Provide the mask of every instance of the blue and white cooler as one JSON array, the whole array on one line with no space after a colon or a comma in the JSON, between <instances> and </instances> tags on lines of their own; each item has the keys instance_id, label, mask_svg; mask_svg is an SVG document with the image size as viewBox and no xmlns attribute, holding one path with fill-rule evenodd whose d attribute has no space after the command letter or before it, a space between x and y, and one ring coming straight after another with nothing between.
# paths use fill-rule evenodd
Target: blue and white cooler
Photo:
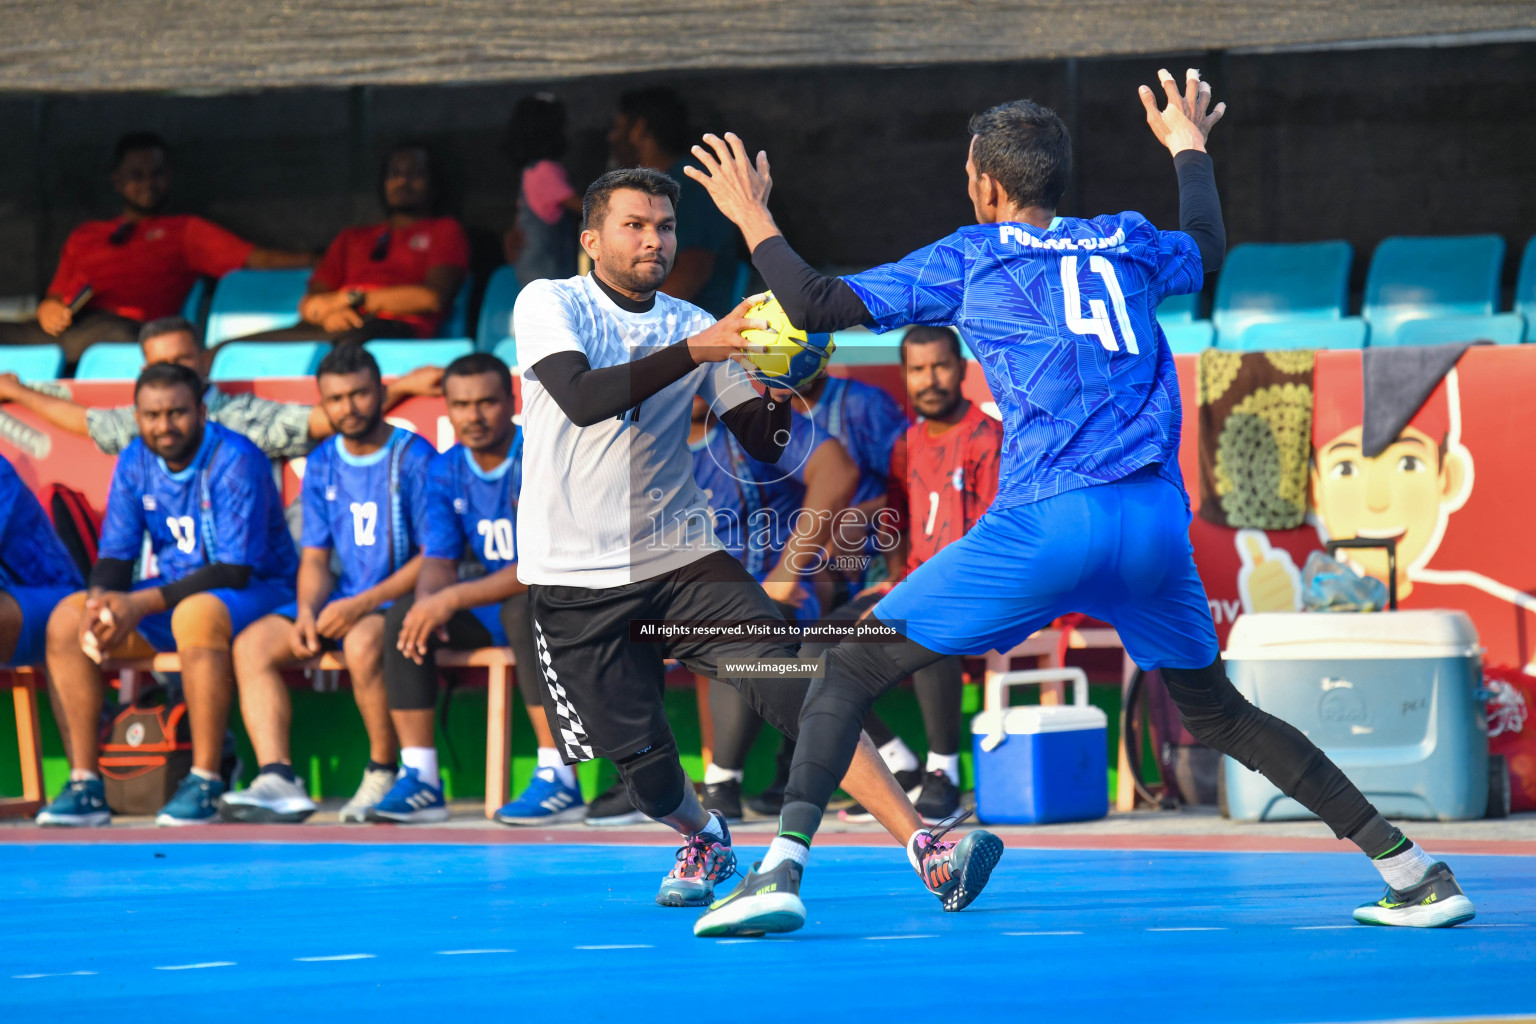
<instances>
[{"instance_id":1,"label":"blue and white cooler","mask_svg":"<svg viewBox=\"0 0 1536 1024\"><path fill-rule=\"evenodd\" d=\"M1107 750L1107 715L1088 703L1088 679L1081 669L1063 668L999 673L988 679L984 710L972 720L977 815L982 822L996 824L1035 824L1089 820L1108 815ZM1010 687L1056 681L1072 682L1073 704L1063 706L1007 706Z\"/></svg>"},{"instance_id":2,"label":"blue and white cooler","mask_svg":"<svg viewBox=\"0 0 1536 1024\"><path fill-rule=\"evenodd\" d=\"M1390 818L1453 820L1483 818L1487 806L1489 782L1487 725L1481 700L1481 647L1471 619L1462 611L1418 610L1375 613L1270 613L1241 616L1234 624L1225 654L1228 673L1236 688L1253 704L1298 728L1328 754L1384 815ZM1306 819L1313 815L1262 776L1225 757L1221 775L1228 817L1241 821Z\"/></svg>"}]
</instances>

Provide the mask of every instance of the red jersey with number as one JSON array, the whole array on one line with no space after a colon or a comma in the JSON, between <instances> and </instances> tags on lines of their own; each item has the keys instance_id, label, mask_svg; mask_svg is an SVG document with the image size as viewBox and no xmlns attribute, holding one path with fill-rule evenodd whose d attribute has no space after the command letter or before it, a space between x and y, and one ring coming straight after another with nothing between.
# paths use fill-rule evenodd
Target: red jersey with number
<instances>
[{"instance_id":1,"label":"red jersey with number","mask_svg":"<svg viewBox=\"0 0 1536 1024\"><path fill-rule=\"evenodd\" d=\"M361 288L424 285L431 269L445 265L467 271L469 260L468 237L457 221L449 217L419 219L405 228L395 229L387 223L347 228L336 236L312 276L312 282L327 291ZM439 315L379 313L378 317L410 323L419 338L431 338L448 312L445 308Z\"/></svg>"},{"instance_id":2,"label":"red jersey with number","mask_svg":"<svg viewBox=\"0 0 1536 1024\"><path fill-rule=\"evenodd\" d=\"M896 511L908 540L907 573L968 532L996 498L1003 431L1000 423L983 412L977 404L971 403L960 421L936 437L930 433L930 421L921 420L910 428L893 450L890 469L891 489L887 506Z\"/></svg>"},{"instance_id":3,"label":"red jersey with number","mask_svg":"<svg viewBox=\"0 0 1536 1024\"><path fill-rule=\"evenodd\" d=\"M212 222L190 215L149 216L131 224L123 218L85 222L69 234L47 293L69 304L86 284L94 290L88 306L142 322L179 313L195 281L202 276L219 277L245 265L255 246Z\"/></svg>"}]
</instances>

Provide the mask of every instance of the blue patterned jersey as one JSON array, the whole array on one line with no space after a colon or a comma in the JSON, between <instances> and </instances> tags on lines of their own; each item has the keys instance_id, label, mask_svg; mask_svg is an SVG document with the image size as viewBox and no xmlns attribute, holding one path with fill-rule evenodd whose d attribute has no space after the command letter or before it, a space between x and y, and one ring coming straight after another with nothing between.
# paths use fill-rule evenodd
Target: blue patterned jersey
<instances>
[{"instance_id":1,"label":"blue patterned jersey","mask_svg":"<svg viewBox=\"0 0 1536 1024\"><path fill-rule=\"evenodd\" d=\"M113 474L98 551L100 557L133 560L140 554L143 537L147 530L161 581L174 582L207 565L217 563L251 566L252 578L292 583L298 565L269 460L250 440L211 421L205 425L203 440L189 466L175 473L139 439L134 439L120 455Z\"/></svg>"},{"instance_id":2,"label":"blue patterned jersey","mask_svg":"<svg viewBox=\"0 0 1536 1024\"><path fill-rule=\"evenodd\" d=\"M1164 296L1196 292L1202 285L1202 263L1196 243L1183 232L1159 231L1137 213L1124 213L1090 219L1062 218L1049 231L1014 223L969 226L899 261L846 278L871 313L870 328L881 332L909 324L955 326L980 362L1002 418L1005 433L996 509L1037 501L1065 491L1118 480L1149 464L1162 464L1164 475L1182 487L1176 464L1182 423L1175 366L1154 312Z\"/></svg>"},{"instance_id":3,"label":"blue patterned jersey","mask_svg":"<svg viewBox=\"0 0 1536 1024\"><path fill-rule=\"evenodd\" d=\"M903 409L883 388L857 380L829 376L817 402L810 412L810 418L824 433L840 441L858 467L861 476L850 504L861 504L872 499L884 497L889 490L887 477L893 446L910 425Z\"/></svg>"},{"instance_id":4,"label":"blue patterned jersey","mask_svg":"<svg viewBox=\"0 0 1536 1024\"><path fill-rule=\"evenodd\" d=\"M517 427L505 461L489 473L479 468L470 450L459 444L436 456L429 465L424 514L419 539L424 557L459 561L467 547L489 573L514 565L517 558L515 542L516 508L521 489L523 434Z\"/></svg>"},{"instance_id":5,"label":"blue patterned jersey","mask_svg":"<svg viewBox=\"0 0 1536 1024\"><path fill-rule=\"evenodd\" d=\"M377 451L362 457L347 453L340 435L316 447L307 460L303 484L303 520L301 542L304 548L335 549L341 570L331 598L351 597L380 583L410 560L417 552L417 539L423 519L428 464L437 453L430 443L412 432L396 427L386 443Z\"/></svg>"},{"instance_id":6,"label":"blue patterned jersey","mask_svg":"<svg viewBox=\"0 0 1536 1024\"><path fill-rule=\"evenodd\" d=\"M688 444L693 456L693 476L705 494L714 519L716 536L731 555L741 561L755 579L762 581L778 562L802 507L806 486L804 476L805 465L816 448L830 438L810 420L798 413L792 413L789 444L776 464L763 463L749 456L728 429L715 422L702 441Z\"/></svg>"},{"instance_id":7,"label":"blue patterned jersey","mask_svg":"<svg viewBox=\"0 0 1536 1024\"><path fill-rule=\"evenodd\" d=\"M77 567L52 526L39 501L23 483L8 460L0 455L0 591L16 587L72 586L83 587L83 581Z\"/></svg>"}]
</instances>

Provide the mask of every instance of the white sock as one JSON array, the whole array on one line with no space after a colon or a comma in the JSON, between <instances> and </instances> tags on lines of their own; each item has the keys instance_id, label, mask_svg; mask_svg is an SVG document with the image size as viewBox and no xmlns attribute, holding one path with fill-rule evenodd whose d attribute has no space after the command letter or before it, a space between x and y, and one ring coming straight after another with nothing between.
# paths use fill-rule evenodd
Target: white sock
<instances>
[{"instance_id":1,"label":"white sock","mask_svg":"<svg viewBox=\"0 0 1536 1024\"><path fill-rule=\"evenodd\" d=\"M731 781L741 782L744 777L744 771L725 769L712 762L706 766L704 778L705 785L715 785Z\"/></svg>"},{"instance_id":2,"label":"white sock","mask_svg":"<svg viewBox=\"0 0 1536 1024\"><path fill-rule=\"evenodd\" d=\"M576 789L577 785L574 767L564 763L558 751L552 747L538 747L537 752L537 766L539 770L552 769L552 778L558 781L568 789Z\"/></svg>"},{"instance_id":3,"label":"white sock","mask_svg":"<svg viewBox=\"0 0 1536 1024\"><path fill-rule=\"evenodd\" d=\"M925 771L929 773L936 771L942 771L958 789L960 781L959 768L959 754L940 755L930 751L926 756Z\"/></svg>"},{"instance_id":4,"label":"white sock","mask_svg":"<svg viewBox=\"0 0 1536 1024\"><path fill-rule=\"evenodd\" d=\"M802 843L780 835L773 840L759 868L759 873L766 873L785 861L793 861L804 867L808 860L809 848Z\"/></svg>"},{"instance_id":5,"label":"white sock","mask_svg":"<svg viewBox=\"0 0 1536 1024\"><path fill-rule=\"evenodd\" d=\"M920 766L916 756L900 737L896 737L879 748L879 753L889 769L892 773L915 770Z\"/></svg>"},{"instance_id":6,"label":"white sock","mask_svg":"<svg viewBox=\"0 0 1536 1024\"><path fill-rule=\"evenodd\" d=\"M726 837L720 821L714 814L708 814L708 823L696 834L701 835L708 834L718 841L724 842Z\"/></svg>"},{"instance_id":7,"label":"white sock","mask_svg":"<svg viewBox=\"0 0 1536 1024\"><path fill-rule=\"evenodd\" d=\"M218 780L221 776L216 772L212 772L195 767L191 768L191 774L207 781Z\"/></svg>"},{"instance_id":8,"label":"white sock","mask_svg":"<svg viewBox=\"0 0 1536 1024\"><path fill-rule=\"evenodd\" d=\"M435 747L404 747L401 751L401 762L405 767L415 769L421 781L434 788L440 788L441 784L439 774L438 753Z\"/></svg>"},{"instance_id":9,"label":"white sock","mask_svg":"<svg viewBox=\"0 0 1536 1024\"><path fill-rule=\"evenodd\" d=\"M914 841L918 835L926 834L926 830L917 830L912 833L907 842L906 847L906 852L909 862L915 871L921 875L922 873L920 862L915 850Z\"/></svg>"},{"instance_id":10,"label":"white sock","mask_svg":"<svg viewBox=\"0 0 1536 1024\"><path fill-rule=\"evenodd\" d=\"M80 769L71 769L69 775L69 782L99 780L100 777L98 772Z\"/></svg>"},{"instance_id":11,"label":"white sock","mask_svg":"<svg viewBox=\"0 0 1536 1024\"><path fill-rule=\"evenodd\" d=\"M1411 844L1409 848L1372 861L1373 865L1377 868L1388 886L1399 891L1411 888L1421 880L1435 862L1418 844Z\"/></svg>"}]
</instances>

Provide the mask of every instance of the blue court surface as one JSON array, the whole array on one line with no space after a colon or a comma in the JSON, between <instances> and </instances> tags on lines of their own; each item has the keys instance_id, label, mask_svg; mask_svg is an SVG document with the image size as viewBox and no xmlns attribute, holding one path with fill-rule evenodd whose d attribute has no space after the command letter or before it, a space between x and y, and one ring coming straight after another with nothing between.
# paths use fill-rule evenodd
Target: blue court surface
<instances>
[{"instance_id":1,"label":"blue court surface","mask_svg":"<svg viewBox=\"0 0 1536 1024\"><path fill-rule=\"evenodd\" d=\"M1460 1018L1536 1013L1536 857L1463 855L1450 859L1480 912L1470 925L1435 933L1354 926L1348 910L1380 892L1375 873L1359 856L1008 849L988 891L965 913L943 914L896 849L817 848L803 892L812 916L804 931L776 939L698 940L689 930L696 911L658 908L650 901L672 853L656 846L194 843L0 845L0 1020L424 1021L441 1019L673 1021L942 1020L1301 1022Z\"/></svg>"}]
</instances>

